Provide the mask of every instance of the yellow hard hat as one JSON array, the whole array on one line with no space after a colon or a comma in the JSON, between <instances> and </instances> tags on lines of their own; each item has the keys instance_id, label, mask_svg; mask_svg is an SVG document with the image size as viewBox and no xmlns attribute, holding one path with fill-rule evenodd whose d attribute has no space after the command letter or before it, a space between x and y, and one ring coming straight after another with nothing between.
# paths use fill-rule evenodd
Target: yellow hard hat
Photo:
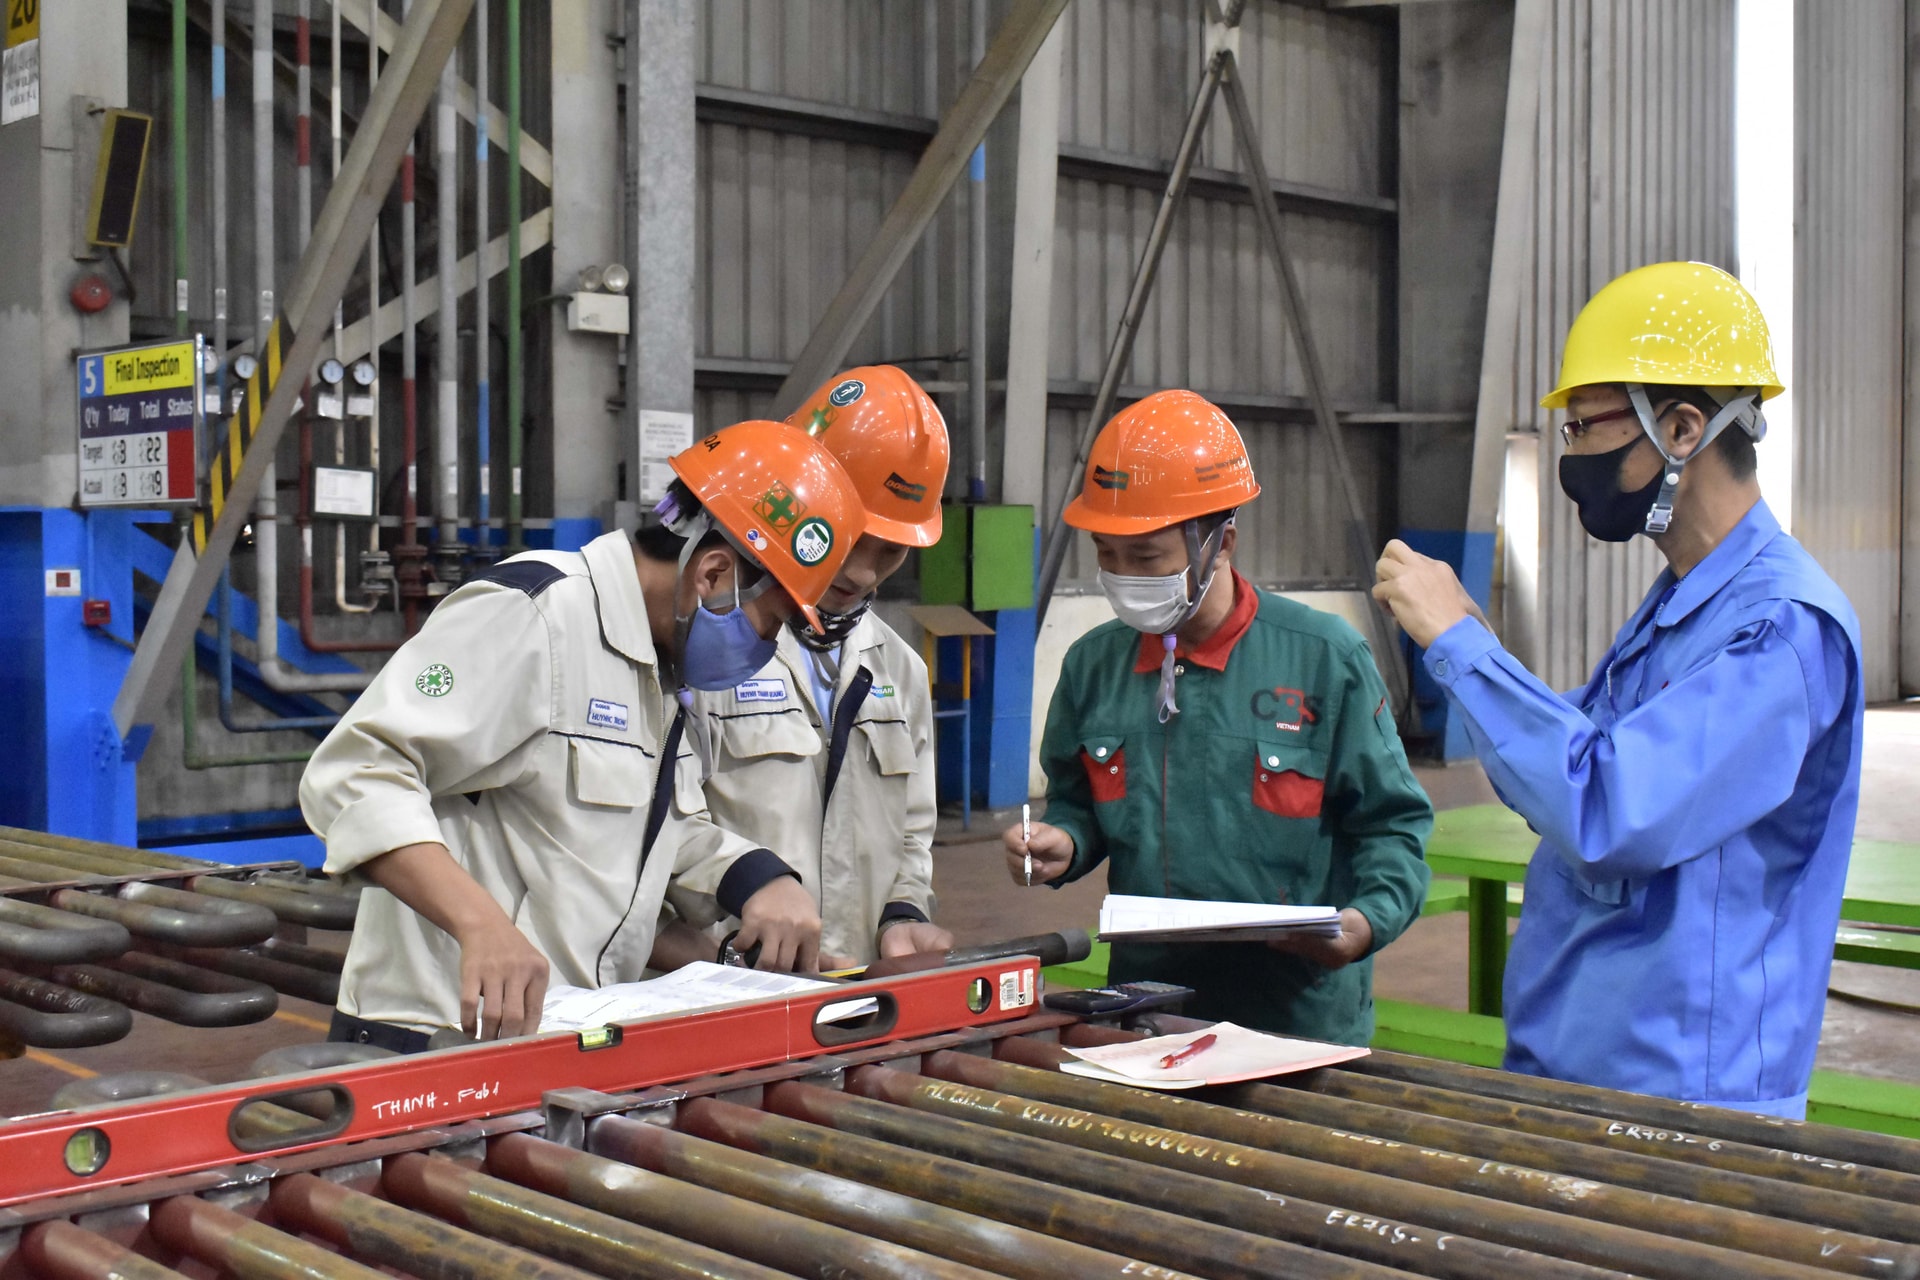
<instances>
[{"instance_id":1,"label":"yellow hard hat","mask_svg":"<svg viewBox=\"0 0 1920 1280\"><path fill-rule=\"evenodd\" d=\"M1712 265L1695 262L1664 262L1643 267L1619 276L1595 294L1577 316L1567 335L1557 387L1539 403L1550 410L1565 407L1570 391L1583 386L1626 383L1713 387L1759 387L1762 401L1785 390L1776 373L1767 323L1756 300L1735 277Z\"/></svg>"}]
</instances>

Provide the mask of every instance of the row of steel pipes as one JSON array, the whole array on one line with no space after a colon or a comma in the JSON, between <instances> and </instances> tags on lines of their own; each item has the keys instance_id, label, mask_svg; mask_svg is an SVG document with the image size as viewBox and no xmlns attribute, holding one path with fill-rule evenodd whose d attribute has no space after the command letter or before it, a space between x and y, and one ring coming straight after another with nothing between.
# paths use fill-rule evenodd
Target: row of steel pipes
<instances>
[{"instance_id":1,"label":"row of steel pipes","mask_svg":"<svg viewBox=\"0 0 1920 1280\"><path fill-rule=\"evenodd\" d=\"M421 604L457 582L465 557L491 554L493 456L490 357L490 296L485 269L490 181L488 0L477 0L474 19L475 145L472 159L474 232L481 268L474 298L478 468L473 547L462 542L459 409L458 244L461 204L457 109L461 85L453 61L443 71L434 116L438 288L435 379L436 539L431 551L420 535L415 163L410 144L398 183L400 233L401 497L397 538L390 561L382 547L378 511L381 460L378 394L370 395L363 460L375 473L375 511L360 558L364 600L348 596L349 533L346 522L335 522L333 544L334 609L345 614L370 614L390 585L409 634L417 628ZM253 523L256 578L255 667L269 690L308 701L308 713L246 720L233 707L233 587L223 577L218 610L220 717L227 730L241 733L323 729L336 717L309 694L357 692L371 677L365 672L316 673L297 670L282 658L279 631L279 515L275 467L262 480ZM274 0L251 0L253 314L255 345L263 342L276 312ZM220 417L233 412L228 373L234 357L261 353L231 347L227 128L228 0L210 4L210 209L214 384ZM173 0L171 101L176 334L189 334L190 231L188 0ZM324 654L386 652L400 641L367 637L330 641L316 634L312 477L315 460L313 388L307 387L299 423L298 550L299 636L307 651ZM509 317L521 313L520 0L505 0L507 256L505 290ZM299 0L295 26L295 164L297 250L306 251L313 219L312 0ZM518 323L506 323L506 550L524 550L521 467L525 343ZM330 2L329 174L338 174L343 147L343 12L354 0ZM200 768L300 760L307 751L252 752L219 758L199 750L192 660L183 671L187 765ZM376 0L362 0L351 20L366 32L368 93L379 76L382 25L391 23ZM381 244L377 227L368 244L366 308L377 358ZM333 423L332 462L349 461L349 425L344 415ZM344 306L335 311L331 355L340 359Z\"/></svg>"},{"instance_id":2,"label":"row of steel pipes","mask_svg":"<svg viewBox=\"0 0 1920 1280\"><path fill-rule=\"evenodd\" d=\"M1388 1053L1301 1075L1177 1096L1064 1074L1065 1047L1107 1043L1141 1033L1048 1015L615 1096L553 1085L546 1107L157 1184L94 1192L82 1206L51 1199L0 1211L0 1231L15 1225L25 1275L158 1277L210 1270L237 1277L505 1276L740 1277L1269 1277L1358 1280L1413 1274L1453 1280L1816 1280L1821 1276L1920 1277L1920 1142L1787 1122ZM297 1135L302 1112L284 1106L247 1121L274 1135Z\"/></svg>"},{"instance_id":3,"label":"row of steel pipes","mask_svg":"<svg viewBox=\"0 0 1920 1280\"><path fill-rule=\"evenodd\" d=\"M330 1005L337 999L342 963L340 954L304 945L304 929L351 930L357 911L357 892L339 889L284 864L252 869L14 828L0 828L0 1044L58 1049L104 1044L128 1035L135 1010L185 1026L220 1027L253 1023L274 1015L281 992Z\"/></svg>"}]
</instances>

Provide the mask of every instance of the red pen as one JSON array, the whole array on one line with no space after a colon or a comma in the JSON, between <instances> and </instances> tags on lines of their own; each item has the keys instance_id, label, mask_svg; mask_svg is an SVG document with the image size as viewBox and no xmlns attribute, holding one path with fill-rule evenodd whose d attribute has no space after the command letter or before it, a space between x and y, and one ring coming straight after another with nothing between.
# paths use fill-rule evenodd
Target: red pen
<instances>
[{"instance_id":1,"label":"red pen","mask_svg":"<svg viewBox=\"0 0 1920 1280\"><path fill-rule=\"evenodd\" d=\"M1182 1048L1159 1059L1158 1066L1162 1069L1168 1069L1187 1062L1217 1042L1217 1035L1209 1033L1198 1038Z\"/></svg>"}]
</instances>

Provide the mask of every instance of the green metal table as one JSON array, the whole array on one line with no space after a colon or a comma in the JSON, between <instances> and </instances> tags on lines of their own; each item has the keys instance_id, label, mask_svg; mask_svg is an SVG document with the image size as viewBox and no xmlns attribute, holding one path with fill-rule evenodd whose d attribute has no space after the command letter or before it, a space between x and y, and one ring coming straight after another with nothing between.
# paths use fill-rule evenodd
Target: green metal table
<instances>
[{"instance_id":1,"label":"green metal table","mask_svg":"<svg viewBox=\"0 0 1920 1280\"><path fill-rule=\"evenodd\" d=\"M1466 877L1469 924L1469 1010L1475 1013L1499 1015L1508 937L1508 884L1523 882L1538 839L1519 815L1502 805L1480 805L1438 812L1425 855L1434 875ZM1845 921L1920 929L1920 844L1861 840L1854 845L1842 907ZM1836 954L1844 958L1914 967L1914 948L1878 946L1867 931L1842 929Z\"/></svg>"}]
</instances>

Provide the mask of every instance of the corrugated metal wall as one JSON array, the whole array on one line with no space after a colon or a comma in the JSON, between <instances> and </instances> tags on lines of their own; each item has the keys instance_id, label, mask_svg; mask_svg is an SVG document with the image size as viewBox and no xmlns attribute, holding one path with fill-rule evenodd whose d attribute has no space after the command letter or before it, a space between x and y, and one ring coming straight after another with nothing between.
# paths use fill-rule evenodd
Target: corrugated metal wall
<instances>
[{"instance_id":1,"label":"corrugated metal wall","mask_svg":"<svg viewBox=\"0 0 1920 1280\"><path fill-rule=\"evenodd\" d=\"M1525 236L1532 246L1513 349L1488 354L1511 365L1509 419L1516 431L1539 435L1537 525L1506 527L1508 631L1523 640L1519 657L1557 689L1583 683L1662 566L1657 550L1642 538L1623 548L1588 539L1557 487L1560 444L1553 416L1535 406L1557 374L1562 339L1577 311L1594 292L1625 270L1664 259L1704 260L1735 270L1733 200L1734 0L1541 0L1551 6L1540 66L1532 206L1514 226L1503 209L1498 236ZM1509 492L1509 511L1529 507Z\"/></svg>"},{"instance_id":2,"label":"corrugated metal wall","mask_svg":"<svg viewBox=\"0 0 1920 1280\"><path fill-rule=\"evenodd\" d=\"M1283 405L1306 390L1250 204L1193 196L1174 231L1125 384L1187 387L1253 408L1237 412L1271 496L1243 527L1243 565L1265 581L1294 581L1350 574L1342 559L1344 509L1303 412ZM795 356L913 168L912 152L705 120L700 126L698 356L709 361L753 361L770 377ZM966 5L872 0L718 0L701 7L702 81L717 86L924 118L942 113L968 73ZM1252 0L1239 48L1272 177L1371 197L1392 193L1393 55L1391 23L1267 0ZM1126 161L1170 161L1203 63L1200 6L1187 0L1078 0L1066 14L1061 143ZM1057 213L1050 377L1061 393L1049 419L1049 502L1072 459L1071 425L1082 421L1160 195L1146 185L1071 177L1061 179ZM1342 405L1377 406L1392 399L1391 311L1393 231L1390 218L1288 213L1292 245L1333 397ZM849 356L850 361L950 354L965 346L965 197L956 188ZM1383 477L1392 479L1393 431L1356 426L1350 447L1368 501L1389 521L1391 502L1377 505ZM765 410L770 396L758 386L721 388L709 377L695 402L700 421L715 424ZM994 316L1005 316L1005 243L1011 239L1010 177L996 197ZM1238 169L1224 103L1219 105L1201 164ZM914 367L932 378L962 376L963 364ZM1091 583L1075 557L1065 568L1063 584ZM942 402L957 433L964 409L952 398Z\"/></svg>"},{"instance_id":3,"label":"corrugated metal wall","mask_svg":"<svg viewBox=\"0 0 1920 1280\"><path fill-rule=\"evenodd\" d=\"M1897 3L1858 5L1847 0L1800 0L1796 12L1797 234L1794 381L1795 451L1794 532L1847 593L1861 620L1869 699L1890 699L1898 694L1903 394L1903 280L1898 265L1904 254L1905 14Z\"/></svg>"}]
</instances>

